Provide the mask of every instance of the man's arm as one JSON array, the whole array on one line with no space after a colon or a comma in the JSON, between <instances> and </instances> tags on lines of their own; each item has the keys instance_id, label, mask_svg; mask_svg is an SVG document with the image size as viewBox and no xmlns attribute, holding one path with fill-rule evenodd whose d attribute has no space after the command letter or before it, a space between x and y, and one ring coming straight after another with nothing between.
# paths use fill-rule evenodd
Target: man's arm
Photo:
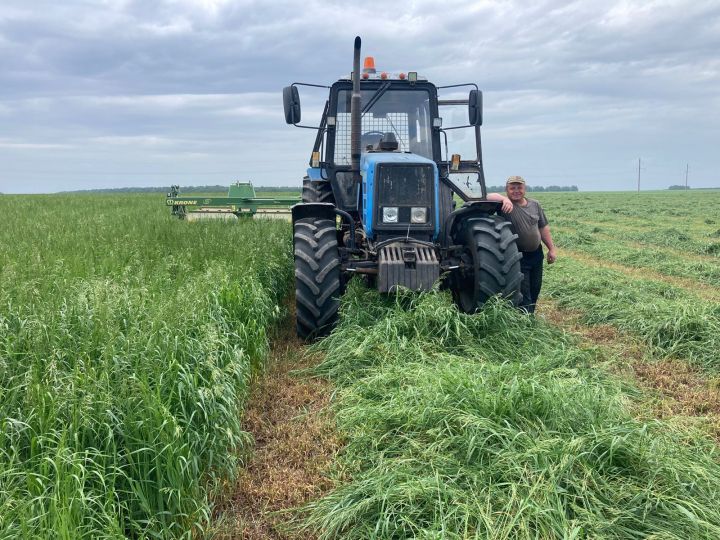
<instances>
[{"instance_id":1,"label":"man's arm","mask_svg":"<svg viewBox=\"0 0 720 540\"><path fill-rule=\"evenodd\" d=\"M502 202L502 211L505 213L510 213L513 209L513 204L508 197L502 195L498 193L491 193L487 195L487 200L498 202Z\"/></svg>"},{"instance_id":2,"label":"man's arm","mask_svg":"<svg viewBox=\"0 0 720 540\"><path fill-rule=\"evenodd\" d=\"M547 261L549 265L555 262L557 258L557 256L550 229L549 225L545 225L544 227L540 228L540 235L543 242L548 248L547 257Z\"/></svg>"}]
</instances>

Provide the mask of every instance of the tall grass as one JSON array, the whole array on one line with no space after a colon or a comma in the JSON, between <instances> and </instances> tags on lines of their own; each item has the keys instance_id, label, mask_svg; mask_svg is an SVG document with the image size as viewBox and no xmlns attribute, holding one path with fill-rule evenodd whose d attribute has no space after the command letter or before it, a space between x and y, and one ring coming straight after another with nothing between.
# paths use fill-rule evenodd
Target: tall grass
<instances>
[{"instance_id":1,"label":"tall grass","mask_svg":"<svg viewBox=\"0 0 720 540\"><path fill-rule=\"evenodd\" d=\"M0 255L0 538L188 538L201 534L209 516L209 493L233 475L238 460L251 441L239 422L250 374L261 365L267 350L267 331L280 315L280 305L291 283L289 228L286 223L184 223L170 217L157 196L77 196L3 197L1 211L8 226L0 229L0 243L7 248Z\"/></svg>"},{"instance_id":2,"label":"tall grass","mask_svg":"<svg viewBox=\"0 0 720 540\"><path fill-rule=\"evenodd\" d=\"M339 431L347 442L338 462L337 487L326 496L306 507L304 526L324 538L716 538L720 536L720 467L716 447L700 435L683 432L658 421L640 422L628 410L636 391L594 366L597 359L595 351L581 348L564 333L497 303L490 305L473 317L458 313L445 295L434 293L387 300L354 284L344 299L340 327L316 347L326 353L317 373L331 378L338 386L334 407Z\"/></svg>"}]
</instances>

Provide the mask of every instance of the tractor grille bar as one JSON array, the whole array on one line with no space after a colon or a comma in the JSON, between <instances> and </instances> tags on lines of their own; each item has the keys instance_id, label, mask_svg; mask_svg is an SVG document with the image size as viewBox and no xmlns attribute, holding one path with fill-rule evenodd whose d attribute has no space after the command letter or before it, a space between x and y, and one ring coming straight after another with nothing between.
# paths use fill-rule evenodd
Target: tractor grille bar
<instances>
[{"instance_id":1,"label":"tractor grille bar","mask_svg":"<svg viewBox=\"0 0 720 540\"><path fill-rule=\"evenodd\" d=\"M383 247L380 251L378 262L378 291L383 292L392 292L402 287L414 290L429 290L439 278L439 263L434 249L426 246L398 243Z\"/></svg>"}]
</instances>

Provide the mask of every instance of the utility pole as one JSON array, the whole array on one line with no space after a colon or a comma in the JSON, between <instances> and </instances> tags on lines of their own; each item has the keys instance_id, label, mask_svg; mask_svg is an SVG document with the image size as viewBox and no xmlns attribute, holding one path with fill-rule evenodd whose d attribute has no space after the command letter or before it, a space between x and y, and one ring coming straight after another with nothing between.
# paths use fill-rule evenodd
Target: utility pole
<instances>
[{"instance_id":1,"label":"utility pole","mask_svg":"<svg viewBox=\"0 0 720 540\"><path fill-rule=\"evenodd\" d=\"M689 167L689 163L686 164L685 183L685 188L687 191L688 187L688 179Z\"/></svg>"},{"instance_id":2,"label":"utility pole","mask_svg":"<svg viewBox=\"0 0 720 540\"><path fill-rule=\"evenodd\" d=\"M638 158L638 172L637 183L637 187L638 195L640 192L641 170L641 158Z\"/></svg>"}]
</instances>

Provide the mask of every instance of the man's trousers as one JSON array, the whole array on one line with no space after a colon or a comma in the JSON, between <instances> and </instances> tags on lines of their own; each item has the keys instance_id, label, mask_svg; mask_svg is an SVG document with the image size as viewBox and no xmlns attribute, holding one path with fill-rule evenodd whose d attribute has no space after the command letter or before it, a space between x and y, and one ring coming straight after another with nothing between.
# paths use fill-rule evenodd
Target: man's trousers
<instances>
[{"instance_id":1,"label":"man's trousers","mask_svg":"<svg viewBox=\"0 0 720 540\"><path fill-rule=\"evenodd\" d=\"M523 256L521 260L521 270L524 276L521 286L521 290L523 299L519 307L528 313L534 313L537 301L540 293L542 282L544 253L540 245L537 250L529 252L522 252Z\"/></svg>"}]
</instances>

